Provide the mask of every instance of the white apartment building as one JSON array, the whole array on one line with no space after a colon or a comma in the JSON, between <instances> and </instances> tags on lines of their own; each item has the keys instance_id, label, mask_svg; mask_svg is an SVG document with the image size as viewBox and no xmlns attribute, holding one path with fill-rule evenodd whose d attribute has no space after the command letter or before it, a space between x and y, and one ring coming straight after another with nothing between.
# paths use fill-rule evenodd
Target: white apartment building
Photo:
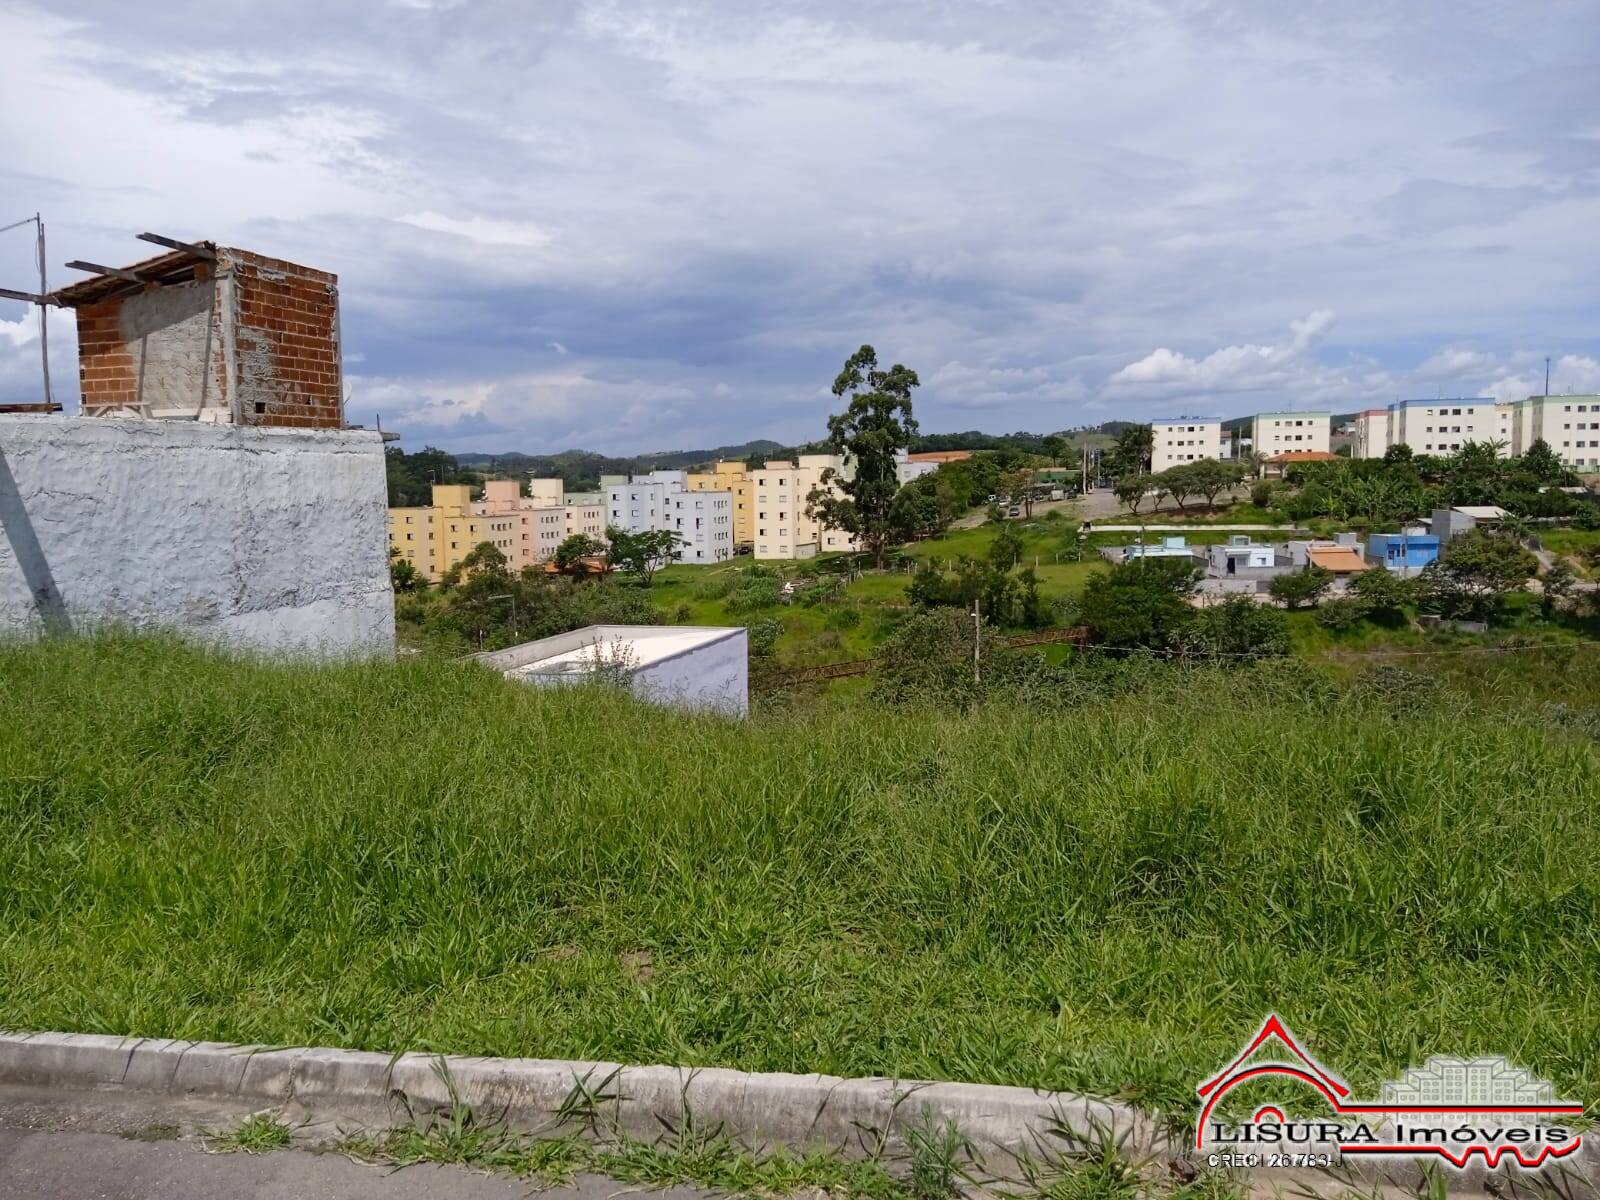
<instances>
[{"instance_id":1,"label":"white apartment building","mask_svg":"<svg viewBox=\"0 0 1600 1200\"><path fill-rule=\"evenodd\" d=\"M1314 412L1278 412L1262 413L1255 416L1252 425L1251 446L1264 459L1270 459L1282 454L1298 451L1330 452L1331 412L1318 411Z\"/></svg>"},{"instance_id":2,"label":"white apartment building","mask_svg":"<svg viewBox=\"0 0 1600 1200\"><path fill-rule=\"evenodd\" d=\"M1181 417L1177 418L1157 419L1152 421L1152 454L1151 471L1156 473L1200 459L1221 459L1225 454L1221 420L1216 418Z\"/></svg>"},{"instance_id":3,"label":"white apartment building","mask_svg":"<svg viewBox=\"0 0 1600 1200\"><path fill-rule=\"evenodd\" d=\"M755 517L754 556L759 559L806 559L821 553L851 551L857 547L854 537L845 532L823 528L805 513L811 491L822 486L822 475L828 468L843 473L850 469L842 455L801 455L797 462L772 460L753 473Z\"/></svg>"},{"instance_id":4,"label":"white apartment building","mask_svg":"<svg viewBox=\"0 0 1600 1200\"><path fill-rule=\"evenodd\" d=\"M601 493L563 493L564 525L566 535L582 534L603 542L605 538L606 514L607 508L605 495Z\"/></svg>"},{"instance_id":5,"label":"white apartment building","mask_svg":"<svg viewBox=\"0 0 1600 1200\"><path fill-rule=\"evenodd\" d=\"M1511 444L1513 454L1523 455L1535 440L1543 440L1564 465L1583 472L1600 471L1600 395L1531 396L1513 404Z\"/></svg>"},{"instance_id":6,"label":"white apartment building","mask_svg":"<svg viewBox=\"0 0 1600 1200\"><path fill-rule=\"evenodd\" d=\"M1502 442L1501 456L1509 456L1512 427L1510 407L1499 405L1490 397L1403 400L1388 406L1387 445L1406 444L1416 454L1447 455L1455 452L1468 442L1485 443Z\"/></svg>"},{"instance_id":7,"label":"white apartment building","mask_svg":"<svg viewBox=\"0 0 1600 1200\"><path fill-rule=\"evenodd\" d=\"M1352 448L1352 458L1383 458L1391 444L1388 437L1389 411L1386 407L1361 411L1355 418L1355 438Z\"/></svg>"},{"instance_id":8,"label":"white apartment building","mask_svg":"<svg viewBox=\"0 0 1600 1200\"><path fill-rule=\"evenodd\" d=\"M677 560L686 563L706 563L724 561L733 556L733 496L731 491L676 491L668 495L670 528L686 541Z\"/></svg>"},{"instance_id":9,"label":"white apartment building","mask_svg":"<svg viewBox=\"0 0 1600 1200\"><path fill-rule=\"evenodd\" d=\"M731 491L688 491L685 471L657 470L624 482L615 482L615 477L607 477L606 502L607 524L634 533L671 529L685 540L677 560L686 563L721 562L733 556L733 496Z\"/></svg>"}]
</instances>

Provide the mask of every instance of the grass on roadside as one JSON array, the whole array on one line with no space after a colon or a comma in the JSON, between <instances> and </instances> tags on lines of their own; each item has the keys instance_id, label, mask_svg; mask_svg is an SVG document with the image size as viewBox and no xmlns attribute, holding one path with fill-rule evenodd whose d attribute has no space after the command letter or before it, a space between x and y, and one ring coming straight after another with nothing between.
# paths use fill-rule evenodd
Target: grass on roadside
<instances>
[{"instance_id":1,"label":"grass on roadside","mask_svg":"<svg viewBox=\"0 0 1600 1200\"><path fill-rule=\"evenodd\" d=\"M240 1152L254 1154L264 1153L287 1148L292 1142L292 1130L269 1113L254 1113L230 1129L211 1133L206 1136L205 1145L209 1151L221 1153Z\"/></svg>"},{"instance_id":2,"label":"grass on roadside","mask_svg":"<svg viewBox=\"0 0 1600 1200\"><path fill-rule=\"evenodd\" d=\"M736 722L648 707L603 689L522 689L470 664L426 662L283 666L207 654L160 639L111 637L0 647L0 1025L130 1035L968 1080L1113 1095L1182 1117L1194 1090L1273 1009L1362 1093L1432 1053L1503 1053L1581 1101L1600 1099L1600 758L1594 652L1466 657L1346 687L1301 663L1152 672L1141 688L1047 709L1001 703L972 712L879 707L856 695ZM1423 671L1448 671L1440 691L1412 685Z\"/></svg>"}]
</instances>

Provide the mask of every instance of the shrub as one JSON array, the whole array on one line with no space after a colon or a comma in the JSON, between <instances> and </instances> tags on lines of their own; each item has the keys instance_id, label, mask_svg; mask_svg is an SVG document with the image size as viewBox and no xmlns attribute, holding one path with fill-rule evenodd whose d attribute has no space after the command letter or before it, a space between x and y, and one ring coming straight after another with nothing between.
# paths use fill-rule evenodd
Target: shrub
<instances>
[{"instance_id":1,"label":"shrub","mask_svg":"<svg viewBox=\"0 0 1600 1200\"><path fill-rule=\"evenodd\" d=\"M747 627L747 644L751 658L771 659L776 653L777 645L784 631L782 623L774 618L764 618L750 623Z\"/></svg>"},{"instance_id":2,"label":"shrub","mask_svg":"<svg viewBox=\"0 0 1600 1200\"><path fill-rule=\"evenodd\" d=\"M735 615L747 614L776 606L780 601L780 585L776 575L768 576L764 575L743 580L727 598L726 605L729 612Z\"/></svg>"},{"instance_id":3,"label":"shrub","mask_svg":"<svg viewBox=\"0 0 1600 1200\"><path fill-rule=\"evenodd\" d=\"M1358 597L1341 597L1326 601L1316 611L1316 621L1324 627L1337 632L1342 632L1352 628L1362 620L1366 614L1366 606Z\"/></svg>"},{"instance_id":4,"label":"shrub","mask_svg":"<svg viewBox=\"0 0 1600 1200\"><path fill-rule=\"evenodd\" d=\"M1279 656L1288 653L1290 642L1287 620L1282 612L1243 596L1230 596L1221 603L1199 610L1179 631L1176 641L1179 648L1188 656L1220 659L1227 663L1237 663L1246 658Z\"/></svg>"},{"instance_id":5,"label":"shrub","mask_svg":"<svg viewBox=\"0 0 1600 1200\"><path fill-rule=\"evenodd\" d=\"M1334 578L1333 573L1319 566L1309 566L1300 571L1278 576L1272 579L1269 585L1269 592L1273 598L1282 601L1290 610L1316 604L1331 586Z\"/></svg>"},{"instance_id":6,"label":"shrub","mask_svg":"<svg viewBox=\"0 0 1600 1200\"><path fill-rule=\"evenodd\" d=\"M834 608L829 612L825 621L825 627L831 630L846 630L854 628L860 623L861 613L859 609L852 606Z\"/></svg>"},{"instance_id":7,"label":"shrub","mask_svg":"<svg viewBox=\"0 0 1600 1200\"><path fill-rule=\"evenodd\" d=\"M1402 666L1391 664L1377 664L1366 669L1356 680L1354 694L1359 699L1375 702L1396 713L1413 713L1426 707L1435 701L1443 686L1438 678Z\"/></svg>"},{"instance_id":8,"label":"shrub","mask_svg":"<svg viewBox=\"0 0 1600 1200\"><path fill-rule=\"evenodd\" d=\"M1123 563L1091 576L1084 589L1080 603L1081 618L1095 642L1109 646L1163 648L1170 645L1178 630L1194 612L1184 599L1192 590L1200 575L1190 559L1152 558Z\"/></svg>"}]
</instances>

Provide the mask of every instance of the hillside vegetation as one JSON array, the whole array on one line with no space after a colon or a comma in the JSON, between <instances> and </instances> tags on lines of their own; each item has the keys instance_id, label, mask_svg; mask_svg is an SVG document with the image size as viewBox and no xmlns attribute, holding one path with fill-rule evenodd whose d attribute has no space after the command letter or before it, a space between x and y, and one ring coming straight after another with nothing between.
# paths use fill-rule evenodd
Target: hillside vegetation
<instances>
[{"instance_id":1,"label":"hillside vegetation","mask_svg":"<svg viewBox=\"0 0 1600 1200\"><path fill-rule=\"evenodd\" d=\"M1176 1114L1271 1009L1363 1092L1429 1053L1506 1053L1589 1103L1600 1097L1600 753L1592 704L1595 657L1572 653L1520 670L1507 659L1458 659L1442 692L1393 670L1342 681L1290 662L1233 671L1171 668L1040 707L788 706L739 723L646 707L600 686L547 693L507 684L473 665L432 661L315 667L239 662L158 640L112 637L0 648L0 1017L4 1027L233 1040L967 1079L1122 1095Z\"/></svg>"}]
</instances>

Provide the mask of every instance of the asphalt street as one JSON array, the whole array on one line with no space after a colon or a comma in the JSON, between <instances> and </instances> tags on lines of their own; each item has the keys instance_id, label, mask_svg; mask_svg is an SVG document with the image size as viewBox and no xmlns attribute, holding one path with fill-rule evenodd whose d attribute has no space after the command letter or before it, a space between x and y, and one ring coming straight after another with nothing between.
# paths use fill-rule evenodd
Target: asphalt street
<instances>
[{"instance_id":1,"label":"asphalt street","mask_svg":"<svg viewBox=\"0 0 1600 1200\"><path fill-rule=\"evenodd\" d=\"M439 1166L418 1166L397 1170L361 1165L339 1154L289 1149L262 1154L210 1153L195 1139L147 1141L106 1133L0 1127L0 1199L13 1200L447 1200L518 1200L535 1194L555 1200L605 1200L641 1189L599 1177L582 1177L572 1186L539 1191L527 1181ZM651 1194L670 1200L705 1200L710 1194L678 1187Z\"/></svg>"}]
</instances>

